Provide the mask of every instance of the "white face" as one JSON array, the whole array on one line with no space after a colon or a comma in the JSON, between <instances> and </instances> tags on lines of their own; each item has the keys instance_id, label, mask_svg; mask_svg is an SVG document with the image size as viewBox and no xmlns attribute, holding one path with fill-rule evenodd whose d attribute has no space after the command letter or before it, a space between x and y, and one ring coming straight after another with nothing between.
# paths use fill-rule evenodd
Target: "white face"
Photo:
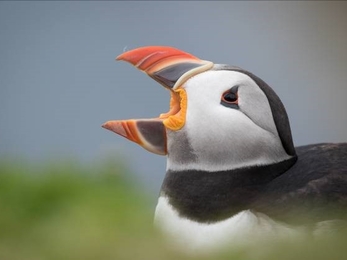
<instances>
[{"instance_id":1,"label":"white face","mask_svg":"<svg viewBox=\"0 0 347 260\"><path fill-rule=\"evenodd\" d=\"M250 77L240 72L223 70L217 71L208 71L197 75L188 80L182 87L186 90L188 100L187 105L186 123L180 131L168 131L168 169L175 170L191 169L213 171L228 170L248 166L269 164L290 158L284 150L275 125L269 103L265 94ZM221 104L222 95L234 86L238 86L238 108L230 108Z\"/></svg>"}]
</instances>

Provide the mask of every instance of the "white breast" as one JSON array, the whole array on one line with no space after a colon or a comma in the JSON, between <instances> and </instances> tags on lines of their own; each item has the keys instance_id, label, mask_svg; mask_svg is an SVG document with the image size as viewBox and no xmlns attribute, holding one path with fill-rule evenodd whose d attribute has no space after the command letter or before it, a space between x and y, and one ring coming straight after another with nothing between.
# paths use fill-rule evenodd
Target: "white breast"
<instances>
[{"instance_id":1,"label":"white breast","mask_svg":"<svg viewBox=\"0 0 347 260\"><path fill-rule=\"evenodd\" d=\"M161 229L168 238L169 244L173 249L186 252L193 255L217 252L224 248L238 248L256 243L268 241L282 237L296 237L302 232L275 221L263 214L259 213L254 213L249 210L243 211L225 220L209 224L196 222L180 216L174 208L169 203L167 197L160 197L156 208L155 217L155 225Z\"/></svg>"}]
</instances>

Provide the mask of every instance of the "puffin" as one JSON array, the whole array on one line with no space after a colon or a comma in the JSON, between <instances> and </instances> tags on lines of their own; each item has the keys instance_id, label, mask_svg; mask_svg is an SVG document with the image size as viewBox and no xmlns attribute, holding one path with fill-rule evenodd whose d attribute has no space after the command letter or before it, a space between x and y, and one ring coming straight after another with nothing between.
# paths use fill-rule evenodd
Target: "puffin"
<instances>
[{"instance_id":1,"label":"puffin","mask_svg":"<svg viewBox=\"0 0 347 260\"><path fill-rule=\"evenodd\" d=\"M169 111L154 118L145 119L111 120L104 123L103 127L138 144L150 152L167 157L166 173L161 188L154 216L154 225L162 231L170 247L191 254L209 254L225 249L281 239L323 236L345 226L347 218L347 143L321 143L294 147L288 116L284 106L279 97L267 83L252 73L239 67L203 60L191 54L169 46L145 46L122 53L115 60L126 61L152 78L169 91L171 96Z\"/></svg>"}]
</instances>

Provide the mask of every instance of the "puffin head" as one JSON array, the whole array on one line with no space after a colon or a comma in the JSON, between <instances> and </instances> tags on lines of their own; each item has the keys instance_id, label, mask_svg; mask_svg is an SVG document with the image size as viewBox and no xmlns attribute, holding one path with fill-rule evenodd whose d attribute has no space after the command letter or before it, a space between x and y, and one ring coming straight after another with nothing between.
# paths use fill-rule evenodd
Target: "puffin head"
<instances>
[{"instance_id":1,"label":"puffin head","mask_svg":"<svg viewBox=\"0 0 347 260\"><path fill-rule=\"evenodd\" d=\"M116 58L130 63L147 74L169 90L171 96L170 111L155 118L148 119L114 120L106 122L103 127L129 139L151 152L168 156L167 170L190 170L219 171L278 163L296 157L287 114L281 101L274 91L262 80L248 71L233 66L218 64L200 59L190 54L171 47L161 46L148 46L125 52Z\"/></svg>"}]
</instances>

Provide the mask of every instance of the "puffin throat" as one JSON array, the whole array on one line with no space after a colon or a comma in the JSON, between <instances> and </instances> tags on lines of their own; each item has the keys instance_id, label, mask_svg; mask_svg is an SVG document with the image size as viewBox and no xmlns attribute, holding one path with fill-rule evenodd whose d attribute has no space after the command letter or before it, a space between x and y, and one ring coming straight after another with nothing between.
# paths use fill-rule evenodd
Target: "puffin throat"
<instances>
[{"instance_id":1,"label":"puffin throat","mask_svg":"<svg viewBox=\"0 0 347 260\"><path fill-rule=\"evenodd\" d=\"M129 140L138 144L147 150L156 154L163 155L167 155L167 141L166 130L169 129L173 131L179 130L184 126L187 106L187 99L185 90L181 88L174 90L170 90L171 95L170 104L170 110L166 113L160 114L158 118L144 119L114 120L108 121L102 125L102 127L126 138Z\"/></svg>"},{"instance_id":2,"label":"puffin throat","mask_svg":"<svg viewBox=\"0 0 347 260\"><path fill-rule=\"evenodd\" d=\"M178 89L169 91L171 95L170 104L170 108L169 112L162 114L160 114L159 119L163 119L163 123L165 127L171 130L175 131L179 130L184 126L185 122L187 106L187 98L185 90L181 88Z\"/></svg>"}]
</instances>

